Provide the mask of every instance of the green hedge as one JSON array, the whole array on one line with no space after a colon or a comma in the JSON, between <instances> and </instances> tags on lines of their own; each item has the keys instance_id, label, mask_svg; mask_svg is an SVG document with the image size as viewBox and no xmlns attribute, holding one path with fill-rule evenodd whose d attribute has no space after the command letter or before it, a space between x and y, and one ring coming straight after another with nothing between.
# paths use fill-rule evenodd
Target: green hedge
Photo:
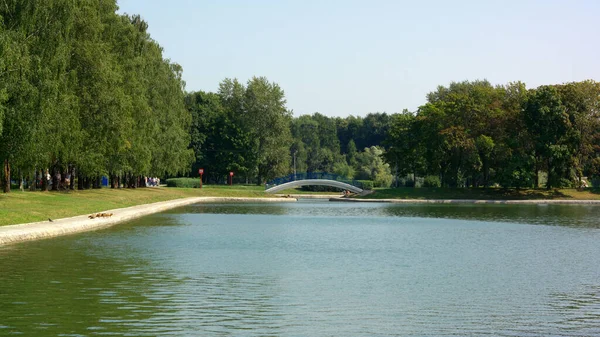
<instances>
[{"instance_id":1,"label":"green hedge","mask_svg":"<svg viewBox=\"0 0 600 337\"><path fill-rule=\"evenodd\" d=\"M434 176L430 175L431 176L427 176L424 178L423 187L437 188L441 186L440 178L438 176Z\"/></svg>"},{"instance_id":2,"label":"green hedge","mask_svg":"<svg viewBox=\"0 0 600 337\"><path fill-rule=\"evenodd\" d=\"M315 185L310 185L308 186L303 186L302 185L301 190L305 191L318 192L340 192L343 190L342 189L334 187L329 186Z\"/></svg>"},{"instance_id":3,"label":"green hedge","mask_svg":"<svg viewBox=\"0 0 600 337\"><path fill-rule=\"evenodd\" d=\"M361 183L362 189L367 190L372 190L374 186L374 182L371 180L357 180Z\"/></svg>"},{"instance_id":4,"label":"green hedge","mask_svg":"<svg viewBox=\"0 0 600 337\"><path fill-rule=\"evenodd\" d=\"M166 180L166 184L168 187L187 188L199 188L200 186L199 178L170 178Z\"/></svg>"}]
</instances>

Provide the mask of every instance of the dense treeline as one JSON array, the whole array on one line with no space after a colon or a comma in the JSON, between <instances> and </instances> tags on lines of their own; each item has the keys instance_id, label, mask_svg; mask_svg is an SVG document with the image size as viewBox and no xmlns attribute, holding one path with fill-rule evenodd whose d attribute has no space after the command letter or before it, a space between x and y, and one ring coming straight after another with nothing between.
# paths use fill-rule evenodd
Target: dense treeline
<instances>
[{"instance_id":1,"label":"dense treeline","mask_svg":"<svg viewBox=\"0 0 600 337\"><path fill-rule=\"evenodd\" d=\"M364 117L328 117L318 113L292 118L290 112L286 110L283 92L279 87L263 78L254 78L245 86L228 79L223 82L218 93L199 92L188 94L187 105L193 116L192 143L197 158L195 169L202 167L208 171L208 181L223 182L229 170L241 173L240 180L261 182L294 172L329 172L361 180L373 180L376 186L417 186L484 187L495 186L525 188L543 186L548 188L582 186L584 177L593 178L600 176L600 83L588 81L528 89L520 82L495 87L486 81L452 83L447 87L441 86L427 95L427 103L414 112L405 111L396 114L372 113ZM263 97L262 108L255 110L257 97ZM259 143L272 144L272 148L259 147ZM260 163L266 164L261 172Z\"/></svg>"},{"instance_id":2,"label":"dense treeline","mask_svg":"<svg viewBox=\"0 0 600 337\"><path fill-rule=\"evenodd\" d=\"M504 187L540 187L543 172L546 188L583 186L583 177L597 178L600 172L600 83L589 81L570 83L559 85L544 85L528 91L523 83L513 83L503 86L493 86L487 81L453 83L447 87L441 87L427 96L427 103L419 108L417 112L394 115L386 141L387 147L386 160L398 168L399 175L410 174L417 176L433 175L439 178L439 185L453 187L471 187L496 185Z\"/></svg>"},{"instance_id":3,"label":"dense treeline","mask_svg":"<svg viewBox=\"0 0 600 337\"><path fill-rule=\"evenodd\" d=\"M329 172L360 180L372 180L375 186L526 187L563 187L584 185L584 177L600 179L600 83L589 81L527 88L519 82L495 87L486 81L453 83L428 94L426 103L415 111L394 114L372 113L364 117L328 117L319 113L295 117L287 107L284 92L277 84L262 77L256 77L243 84L233 78L222 81L216 93L204 92L185 93L181 67L163 58L162 49L147 33L148 25L140 17L117 14L116 0L4 0L0 8L0 155L2 183L5 192L10 190L11 180L26 181L31 188L48 189L47 175L52 178L51 189L100 187L100 176L109 176L112 186L136 187L145 176L189 175L204 167L207 182L224 183L229 172L233 171L238 182L262 184L273 178L295 172Z\"/></svg>"},{"instance_id":4,"label":"dense treeline","mask_svg":"<svg viewBox=\"0 0 600 337\"><path fill-rule=\"evenodd\" d=\"M239 182L260 184L276 177L291 174L295 168L297 172L330 172L357 179L374 180L377 186L389 186L392 180L389 165L383 162L383 149L379 147L383 141L391 124L391 117L384 113L370 114L366 117L331 118L318 113L292 118L292 112L287 109L283 89L263 77L250 79L245 86L236 80L226 79L220 84L218 93L202 92L189 93L186 98L186 105L192 114L191 145L196 155L196 161L192 170L195 175L199 168L204 168L206 182L225 183L228 172L233 171Z\"/></svg>"},{"instance_id":5,"label":"dense treeline","mask_svg":"<svg viewBox=\"0 0 600 337\"><path fill-rule=\"evenodd\" d=\"M188 94L186 98L186 104L192 115L191 145L196 155L195 171L199 166L205 169L208 181L222 183L228 172L232 171L247 183L253 181L258 183L289 171L290 164L289 149L291 138L289 126L291 119L291 112L286 109L284 92L277 84L269 82L265 77L254 78L245 85L236 80L226 79L220 84L218 93L209 93L199 92Z\"/></svg>"},{"instance_id":6,"label":"dense treeline","mask_svg":"<svg viewBox=\"0 0 600 337\"><path fill-rule=\"evenodd\" d=\"M73 189L76 181L80 188L99 187L100 176L109 176L113 187L118 185L137 186L141 176L187 173L194 154L188 148L191 117L185 106L181 67L163 58L161 47L151 39L147 31L148 25L137 16L119 15L115 0L51 0L39 1L5 0L0 7L0 156L4 190L9 192L11 177L28 180L30 188L40 187L47 190L46 174L52 177L52 189L61 187Z\"/></svg>"}]
</instances>

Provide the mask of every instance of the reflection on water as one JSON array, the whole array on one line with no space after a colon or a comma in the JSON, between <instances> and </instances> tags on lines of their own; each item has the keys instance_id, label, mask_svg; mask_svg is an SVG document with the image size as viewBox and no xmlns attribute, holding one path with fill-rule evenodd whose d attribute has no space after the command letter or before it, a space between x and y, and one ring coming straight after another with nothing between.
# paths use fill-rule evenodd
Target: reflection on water
<instances>
[{"instance_id":1,"label":"reflection on water","mask_svg":"<svg viewBox=\"0 0 600 337\"><path fill-rule=\"evenodd\" d=\"M600 270L597 263L600 253L599 208L591 206L435 205L347 204L320 202L303 202L295 204L203 204L147 217L103 231L0 248L0 336L247 336L458 336L471 335L510 336L600 336Z\"/></svg>"},{"instance_id":2,"label":"reflection on water","mask_svg":"<svg viewBox=\"0 0 600 337\"><path fill-rule=\"evenodd\" d=\"M430 205L415 204L411 205L395 205L384 209L394 216L425 217L489 221L561 226L600 228L600 208L596 205L504 205L485 204L481 205L465 204L452 205L448 204L436 204Z\"/></svg>"},{"instance_id":3,"label":"reflection on water","mask_svg":"<svg viewBox=\"0 0 600 337\"><path fill-rule=\"evenodd\" d=\"M192 214L204 213L213 214L263 214L297 216L313 215L318 216L372 217L386 217L390 216L458 219L516 223L595 228L600 228L600 208L596 205L550 205L546 204L536 205L467 204L412 204L372 203L333 203L325 201L314 201L302 201L284 206L269 204L246 204L233 207L229 204L203 204L187 206L184 212ZM323 212L324 207L328 209L328 213ZM172 212L181 212L180 209Z\"/></svg>"}]
</instances>

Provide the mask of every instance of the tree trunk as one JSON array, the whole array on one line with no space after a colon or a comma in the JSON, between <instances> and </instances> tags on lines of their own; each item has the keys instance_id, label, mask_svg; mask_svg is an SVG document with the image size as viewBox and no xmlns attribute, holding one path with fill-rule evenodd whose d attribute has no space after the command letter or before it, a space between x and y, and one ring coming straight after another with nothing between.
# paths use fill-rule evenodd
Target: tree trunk
<instances>
[{"instance_id":1,"label":"tree trunk","mask_svg":"<svg viewBox=\"0 0 600 337\"><path fill-rule=\"evenodd\" d=\"M3 185L3 189L4 193L9 193L11 188L10 181L11 183L10 168L10 164L8 159L5 159L3 165L4 181Z\"/></svg>"},{"instance_id":2,"label":"tree trunk","mask_svg":"<svg viewBox=\"0 0 600 337\"><path fill-rule=\"evenodd\" d=\"M29 180L29 186L28 186L30 191L35 191L37 188L37 171L36 169L33 173L33 175L29 177L28 182Z\"/></svg>"},{"instance_id":3,"label":"tree trunk","mask_svg":"<svg viewBox=\"0 0 600 337\"><path fill-rule=\"evenodd\" d=\"M98 176L97 176L93 178L92 184L92 188L95 189L100 189L101 187L101 178Z\"/></svg>"},{"instance_id":4,"label":"tree trunk","mask_svg":"<svg viewBox=\"0 0 600 337\"><path fill-rule=\"evenodd\" d=\"M552 180L554 179L554 175L552 171L551 160L549 157L547 160L547 170L548 168L547 176L546 189L549 190L552 188Z\"/></svg>"},{"instance_id":5,"label":"tree trunk","mask_svg":"<svg viewBox=\"0 0 600 337\"><path fill-rule=\"evenodd\" d=\"M75 188L74 182L75 180L75 168L76 167L72 166L70 168L70 184L69 188L70 190L74 190Z\"/></svg>"},{"instance_id":6,"label":"tree trunk","mask_svg":"<svg viewBox=\"0 0 600 337\"><path fill-rule=\"evenodd\" d=\"M46 174L42 169L41 171L41 176L42 190L44 191L48 191L48 182Z\"/></svg>"},{"instance_id":7,"label":"tree trunk","mask_svg":"<svg viewBox=\"0 0 600 337\"><path fill-rule=\"evenodd\" d=\"M52 191L56 191L58 190L58 186L59 182L57 178L58 178L56 172L57 171L56 166L54 169L53 167L51 179L52 179Z\"/></svg>"},{"instance_id":8,"label":"tree trunk","mask_svg":"<svg viewBox=\"0 0 600 337\"><path fill-rule=\"evenodd\" d=\"M24 180L22 172L19 169L19 179L20 177L19 184L19 190L22 192L24 192Z\"/></svg>"},{"instance_id":9,"label":"tree trunk","mask_svg":"<svg viewBox=\"0 0 600 337\"><path fill-rule=\"evenodd\" d=\"M489 185L489 167L486 160L483 164L483 182L484 188L487 188Z\"/></svg>"},{"instance_id":10,"label":"tree trunk","mask_svg":"<svg viewBox=\"0 0 600 337\"><path fill-rule=\"evenodd\" d=\"M66 177L68 173L68 169L61 173L61 176L59 184L63 189L67 189L68 187L66 185Z\"/></svg>"}]
</instances>

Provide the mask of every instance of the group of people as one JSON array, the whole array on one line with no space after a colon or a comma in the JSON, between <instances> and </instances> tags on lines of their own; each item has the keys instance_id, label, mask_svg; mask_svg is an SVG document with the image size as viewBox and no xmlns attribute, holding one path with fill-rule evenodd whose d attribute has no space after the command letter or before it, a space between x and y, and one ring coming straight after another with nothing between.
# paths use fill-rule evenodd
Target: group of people
<instances>
[{"instance_id":1,"label":"group of people","mask_svg":"<svg viewBox=\"0 0 600 337\"><path fill-rule=\"evenodd\" d=\"M67 188L70 186L71 180L71 173L67 173L64 177L64 181L61 172L56 172L54 176L58 185L58 189ZM46 183L49 187L53 185L53 180L51 174L47 168L44 173L39 172L36 176L36 182L38 187L42 186L42 179L45 179Z\"/></svg>"},{"instance_id":2,"label":"group of people","mask_svg":"<svg viewBox=\"0 0 600 337\"><path fill-rule=\"evenodd\" d=\"M146 187L158 187L160 184L160 178L156 177L145 177L145 183Z\"/></svg>"}]
</instances>

